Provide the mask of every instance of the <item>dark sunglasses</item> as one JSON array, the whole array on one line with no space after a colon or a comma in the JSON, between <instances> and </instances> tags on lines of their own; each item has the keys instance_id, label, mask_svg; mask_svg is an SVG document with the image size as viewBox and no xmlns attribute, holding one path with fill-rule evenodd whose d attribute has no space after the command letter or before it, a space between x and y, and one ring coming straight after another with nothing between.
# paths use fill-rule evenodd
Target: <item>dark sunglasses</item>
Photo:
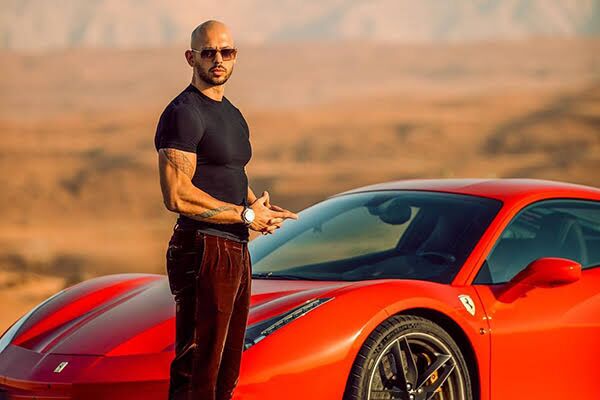
<instances>
[{"instance_id":1,"label":"dark sunglasses","mask_svg":"<svg viewBox=\"0 0 600 400\"><path fill-rule=\"evenodd\" d=\"M224 61L228 61L236 58L237 53L237 49L233 48L229 48L217 49L210 48L199 50L193 49L190 49L194 52L200 53L200 57L203 59L211 59L211 60L215 58L217 53L220 53Z\"/></svg>"}]
</instances>

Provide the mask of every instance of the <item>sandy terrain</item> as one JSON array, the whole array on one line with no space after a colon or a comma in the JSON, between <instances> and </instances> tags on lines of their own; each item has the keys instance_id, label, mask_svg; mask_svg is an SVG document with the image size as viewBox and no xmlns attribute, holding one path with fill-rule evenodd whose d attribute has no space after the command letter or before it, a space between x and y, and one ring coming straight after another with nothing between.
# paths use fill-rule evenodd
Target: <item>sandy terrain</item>
<instances>
[{"instance_id":1,"label":"sandy terrain","mask_svg":"<svg viewBox=\"0 0 600 400\"><path fill-rule=\"evenodd\" d=\"M244 112L250 126L254 157L247 168L254 192L269 189L273 202L297 211L333 193L374 182L415 177L530 177L563 180L600 186L600 40L541 40L537 41L445 46L405 46L362 43L244 46L226 95ZM188 84L190 74L179 48L130 51L84 49L34 54L0 52L0 127L4 144L0 149L0 217L0 331L36 303L62 287L97 275L127 271L163 273L165 248L175 217L163 208L159 188L153 139L157 118L167 102Z\"/></svg>"}]
</instances>

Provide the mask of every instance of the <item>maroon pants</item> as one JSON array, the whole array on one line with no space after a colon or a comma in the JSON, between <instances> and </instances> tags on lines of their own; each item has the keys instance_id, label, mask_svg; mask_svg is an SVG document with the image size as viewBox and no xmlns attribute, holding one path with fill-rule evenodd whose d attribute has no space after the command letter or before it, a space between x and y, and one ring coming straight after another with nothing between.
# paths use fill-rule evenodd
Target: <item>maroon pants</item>
<instances>
[{"instance_id":1,"label":"maroon pants","mask_svg":"<svg viewBox=\"0 0 600 400\"><path fill-rule=\"evenodd\" d=\"M246 244L192 230L182 230L176 225L167 250L167 270L170 288L176 303L176 332L175 355L170 368L169 400L230 400L238 380L251 294L251 261Z\"/></svg>"}]
</instances>

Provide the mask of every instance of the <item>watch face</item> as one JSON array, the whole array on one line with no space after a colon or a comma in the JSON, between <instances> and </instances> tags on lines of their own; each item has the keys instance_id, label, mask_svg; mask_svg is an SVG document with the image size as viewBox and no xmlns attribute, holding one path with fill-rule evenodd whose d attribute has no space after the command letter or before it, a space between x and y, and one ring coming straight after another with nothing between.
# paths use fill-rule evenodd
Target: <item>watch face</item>
<instances>
[{"instance_id":1,"label":"watch face","mask_svg":"<svg viewBox=\"0 0 600 400\"><path fill-rule=\"evenodd\" d=\"M244 214L244 218L248 224L249 223L253 222L255 215L254 211L251 209L249 208L245 210Z\"/></svg>"}]
</instances>

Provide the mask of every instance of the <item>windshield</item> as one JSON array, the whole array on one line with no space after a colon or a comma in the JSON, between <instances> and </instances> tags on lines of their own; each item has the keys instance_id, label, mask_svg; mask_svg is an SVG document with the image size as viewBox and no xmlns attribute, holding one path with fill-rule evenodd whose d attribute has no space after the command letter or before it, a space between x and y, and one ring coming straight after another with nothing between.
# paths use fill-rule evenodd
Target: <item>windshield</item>
<instances>
[{"instance_id":1,"label":"windshield","mask_svg":"<svg viewBox=\"0 0 600 400\"><path fill-rule=\"evenodd\" d=\"M501 201L472 196L433 192L397 190L355 193L330 198L299 212L299 220L286 220L274 235L261 236L250 242L249 248L252 262L253 278L271 278L321 280L345 280L349 281L390 278L427 280L445 283L450 282L500 208Z\"/></svg>"}]
</instances>

